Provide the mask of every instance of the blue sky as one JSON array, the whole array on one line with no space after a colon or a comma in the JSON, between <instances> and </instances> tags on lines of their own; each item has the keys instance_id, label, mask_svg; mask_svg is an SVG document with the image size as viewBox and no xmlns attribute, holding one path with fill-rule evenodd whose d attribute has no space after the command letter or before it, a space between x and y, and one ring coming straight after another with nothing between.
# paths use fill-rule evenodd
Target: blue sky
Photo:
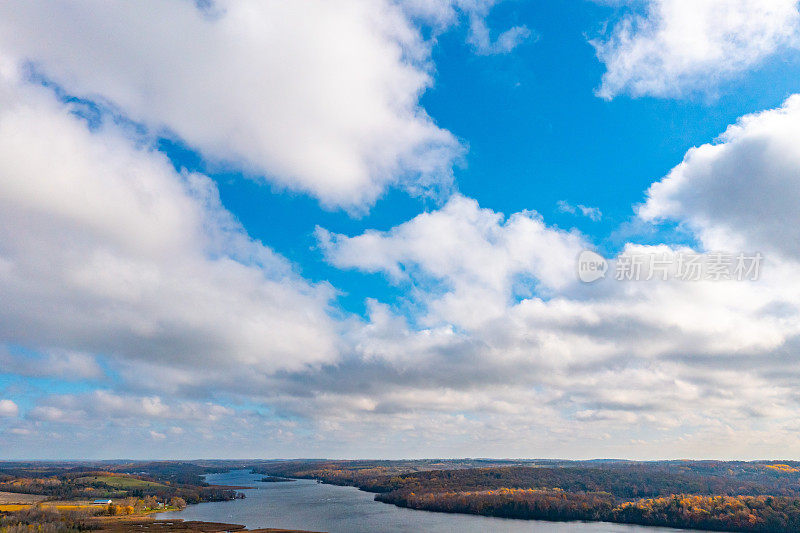
<instances>
[{"instance_id":1,"label":"blue sky","mask_svg":"<svg viewBox=\"0 0 800 533\"><path fill-rule=\"evenodd\" d=\"M800 333L800 286L796 283L800 100L800 15L796 1L707 0L690 9L678 0L621 1L421 0L262 2L68 3L12 2L0 11L0 296L0 455L9 458L365 456L630 457L797 457L795 349ZM715 252L763 254L766 263L757 280L616 281L613 270L627 258L678 257ZM586 248L608 257L611 273L598 283L582 283L576 276L576 257Z\"/></svg>"}]
</instances>

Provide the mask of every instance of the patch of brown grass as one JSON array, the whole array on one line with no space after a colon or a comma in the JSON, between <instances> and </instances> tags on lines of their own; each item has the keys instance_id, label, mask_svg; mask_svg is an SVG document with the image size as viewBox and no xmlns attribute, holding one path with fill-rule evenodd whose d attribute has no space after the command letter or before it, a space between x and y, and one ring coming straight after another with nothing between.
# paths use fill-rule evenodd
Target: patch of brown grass
<instances>
[{"instance_id":1,"label":"patch of brown grass","mask_svg":"<svg viewBox=\"0 0 800 533\"><path fill-rule=\"evenodd\" d=\"M0 491L0 505L17 504L25 504L29 505L46 499L46 496L42 495L28 494L24 494Z\"/></svg>"}]
</instances>

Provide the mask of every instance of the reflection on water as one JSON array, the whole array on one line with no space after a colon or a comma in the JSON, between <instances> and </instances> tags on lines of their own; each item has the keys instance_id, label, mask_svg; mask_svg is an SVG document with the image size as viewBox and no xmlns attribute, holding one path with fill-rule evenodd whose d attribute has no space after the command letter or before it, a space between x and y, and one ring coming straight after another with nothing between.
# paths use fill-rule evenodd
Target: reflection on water
<instances>
[{"instance_id":1,"label":"reflection on water","mask_svg":"<svg viewBox=\"0 0 800 533\"><path fill-rule=\"evenodd\" d=\"M221 474L210 474L205 478L211 484L250 486L255 488L241 491L247 495L246 499L224 502L212 502L189 506L181 512L159 514L158 518L177 518L242 524L250 529L263 528L292 528L333 533L425 532L430 533L568 533L653 533L674 532L679 530L603 523L585 523L579 522L559 523L539 521L513 520L469 515L447 514L405 509L374 501L374 495L354 488L320 484L312 480L278 483L261 483L261 476L242 470Z\"/></svg>"}]
</instances>

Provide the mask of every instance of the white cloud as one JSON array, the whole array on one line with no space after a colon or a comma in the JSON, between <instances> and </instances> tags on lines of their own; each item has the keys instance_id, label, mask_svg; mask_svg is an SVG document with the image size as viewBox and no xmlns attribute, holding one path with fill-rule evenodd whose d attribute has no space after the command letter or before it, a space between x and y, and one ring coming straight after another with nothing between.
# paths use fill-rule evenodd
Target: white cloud
<instances>
[{"instance_id":1,"label":"white cloud","mask_svg":"<svg viewBox=\"0 0 800 533\"><path fill-rule=\"evenodd\" d=\"M706 144L688 151L682 163L674 168L664 179L652 185L648 191L646 203L638 209L639 216L646 221L674 220L684 223L701 239L706 250L725 249L735 251L763 251L774 260L776 255L800 260L800 229L797 206L800 202L800 119L800 94L789 98L780 108L746 116L730 127L716 143Z\"/></svg>"},{"instance_id":2,"label":"white cloud","mask_svg":"<svg viewBox=\"0 0 800 533\"><path fill-rule=\"evenodd\" d=\"M72 418L67 418L66 414L62 409L52 406L38 406L32 409L31 409L28 415L31 419L39 421L56 422L75 422L76 420Z\"/></svg>"},{"instance_id":3,"label":"white cloud","mask_svg":"<svg viewBox=\"0 0 800 533\"><path fill-rule=\"evenodd\" d=\"M579 212L583 216L588 218L593 221L598 221L602 219L602 213L600 209L596 207L592 207L581 204L573 205L563 200L557 202L558 211L575 215Z\"/></svg>"},{"instance_id":4,"label":"white cloud","mask_svg":"<svg viewBox=\"0 0 800 533\"><path fill-rule=\"evenodd\" d=\"M476 54L483 55L507 54L527 40L535 39L536 35L525 25L514 26L503 31L493 40L486 19L493 7L498 4L501 0L399 0L398 4L414 19L422 19L439 31L443 31L450 26L458 24L460 17L466 18L468 26L467 42L471 45Z\"/></svg>"},{"instance_id":5,"label":"white cloud","mask_svg":"<svg viewBox=\"0 0 800 533\"><path fill-rule=\"evenodd\" d=\"M800 16L796 0L707 0L696 2L681 0L646 0L642 13L635 10L623 16L613 27L608 39L592 41L598 56L607 68L597 95L609 99L621 93L629 93L634 96L679 96L689 91L706 91L714 88L718 83L756 66L767 57L786 47L796 47L799 43ZM624 2L639 7L638 2Z\"/></svg>"},{"instance_id":6,"label":"white cloud","mask_svg":"<svg viewBox=\"0 0 800 533\"><path fill-rule=\"evenodd\" d=\"M533 33L525 26L515 26L504 31L492 42L490 31L485 21L485 15L473 13L470 16L470 29L468 41L472 44L478 54L484 55L505 54L509 53L522 43L532 37Z\"/></svg>"},{"instance_id":7,"label":"white cloud","mask_svg":"<svg viewBox=\"0 0 800 533\"><path fill-rule=\"evenodd\" d=\"M89 354L65 350L55 350L41 357L35 358L29 354L21 355L15 355L3 350L0 345L0 364L7 373L35 377L43 377L48 376L57 377L67 380L75 380L98 379L105 375L102 369L94 357Z\"/></svg>"},{"instance_id":8,"label":"white cloud","mask_svg":"<svg viewBox=\"0 0 800 533\"><path fill-rule=\"evenodd\" d=\"M213 160L233 163L282 187L311 193L327 205L358 209L371 204L388 185L400 185L418 193L430 187L449 186L451 164L462 148L450 133L436 126L418 103L421 93L432 84L428 63L429 47L401 6L387 0L368 1L356 0L240 1L218 0L205 10L189 0L166 2L132 0L113 3L82 0L77 2L11 1L0 5L0 50L19 61L31 61L38 72L62 86L68 93L108 103L133 120L146 124L154 132L171 132Z\"/></svg>"},{"instance_id":9,"label":"white cloud","mask_svg":"<svg viewBox=\"0 0 800 533\"><path fill-rule=\"evenodd\" d=\"M201 174L176 174L167 158L112 124L102 124L94 132L46 89L14 80L14 69L8 66L0 80L0 264L0 340L49 353L54 365L92 365L88 355L65 355L76 352L209 373L209 369L232 367L243 373L262 374L335 359L335 325L326 312L333 291L326 285L312 286L300 278L285 260L251 239L220 204L214 184ZM58 369L42 368L41 374L51 374Z\"/></svg>"},{"instance_id":10,"label":"white cloud","mask_svg":"<svg viewBox=\"0 0 800 533\"><path fill-rule=\"evenodd\" d=\"M385 272L396 281L423 276L444 284L444 295L436 303L440 313L456 324L469 323L479 315L481 321L494 310L500 314L512 298L517 295L515 289L527 290L525 281L533 279L544 292L562 288L575 280L573 269L564 267L571 263L585 244L577 233L557 231L547 228L539 215L533 212L517 213L505 220L502 215L479 207L476 201L455 194L439 211L422 214L388 232L368 232L355 237L331 234L320 227L317 234L327 258L339 268L358 268L371 272Z\"/></svg>"},{"instance_id":11,"label":"white cloud","mask_svg":"<svg viewBox=\"0 0 800 533\"><path fill-rule=\"evenodd\" d=\"M19 414L19 409L16 403L9 399L2 399L0 402L0 417L15 417Z\"/></svg>"}]
</instances>

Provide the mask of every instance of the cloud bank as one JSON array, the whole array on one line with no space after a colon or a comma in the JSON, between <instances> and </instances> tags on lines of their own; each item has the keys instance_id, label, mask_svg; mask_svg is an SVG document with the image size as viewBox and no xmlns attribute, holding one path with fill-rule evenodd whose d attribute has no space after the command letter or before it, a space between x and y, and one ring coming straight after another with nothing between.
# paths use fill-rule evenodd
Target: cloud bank
<instances>
[{"instance_id":1,"label":"cloud bank","mask_svg":"<svg viewBox=\"0 0 800 533\"><path fill-rule=\"evenodd\" d=\"M402 294L396 300L368 298L365 316L351 315L336 305L336 287L303 279L289 261L252 238L220 203L214 182L202 174L178 171L154 146L153 134L174 135L218 162L236 163L280 186L308 192L329 205L363 209L391 184L416 189L446 183L460 145L419 108L419 95L430 83L429 47L412 21L445 27L493 5L446 2L371 3L346 1L336 11L322 2L307 14L294 3L218 3L200 10L191 3L125 3L122 16L102 3L8 3L0 20L0 49L0 362L8 375L35 377L48 385L47 393L32 394L4 382L0 395L0 453L27 455L45 440L69 456L91 447L102 456L142 455L142 441L155 456L213 455L224 447L244 456L351 455L618 456L641 457L797 455L796 433L800 284L797 280L798 96L781 107L742 118L715 141L691 150L675 168L648 190L636 220L643 224L676 223L696 235L700 249L628 242L611 267L627 254L675 255L713 250L763 252L767 260L759 281L600 281L590 286L577 281L577 255L593 244L585 235L551 226L536 212L499 213L461 194L394 227L345 234L317 228L319 250L332 267L384 278ZM720 3L723 31L743 31L748 41L729 43L725 34L707 30L712 12L701 11L697 27L679 25L685 13L667 1L652 4L644 19L624 19L606 44L610 95L625 90L657 95L667 83L690 89L697 71L741 52L748 68L790 38L794 4ZM80 104L57 97L52 84L103 106L100 121L88 121ZM279 15L287 24L274 32L265 31ZM698 45L692 31L710 36Z\"/></svg>"},{"instance_id":2,"label":"cloud bank","mask_svg":"<svg viewBox=\"0 0 800 533\"><path fill-rule=\"evenodd\" d=\"M760 281L602 281L589 285L577 281L575 259L590 242L581 234L551 227L534 211L502 215L458 194L442 206L391 228L348 236L318 228L317 237L327 260L336 267L383 275L406 295L397 302L369 301L367 316L330 315L332 288L306 283L275 253L252 241L219 205L206 177L176 173L162 156L109 123L95 130L44 89L6 78L0 122L3 231L0 235L4 341L44 351L55 376L65 364L77 363L102 384L87 394L53 392L26 409L3 403L6 446L24 447L46 435L69 451L103 433L109 435L108 450L135 450L130 442L151 442L164 453L201 454L224 442L246 455L327 454L384 456L399 448L411 455L595 456L599 453L637 457L723 455L727 457L796 453L797 361L800 289L794 240L770 232L795 226L788 196L800 168L795 152L795 96L779 108L743 118L714 143L694 149L664 179L652 186L638 214L645 223L669 219L692 228L703 246L733 251L760 248L768 259ZM629 243L622 252L670 255L693 250ZM755 215L744 220L727 215L752 189ZM114 367L115 384L91 370L96 359ZM17 354L4 358L21 375L31 370ZM115 197L113 212L103 208Z\"/></svg>"}]
</instances>

